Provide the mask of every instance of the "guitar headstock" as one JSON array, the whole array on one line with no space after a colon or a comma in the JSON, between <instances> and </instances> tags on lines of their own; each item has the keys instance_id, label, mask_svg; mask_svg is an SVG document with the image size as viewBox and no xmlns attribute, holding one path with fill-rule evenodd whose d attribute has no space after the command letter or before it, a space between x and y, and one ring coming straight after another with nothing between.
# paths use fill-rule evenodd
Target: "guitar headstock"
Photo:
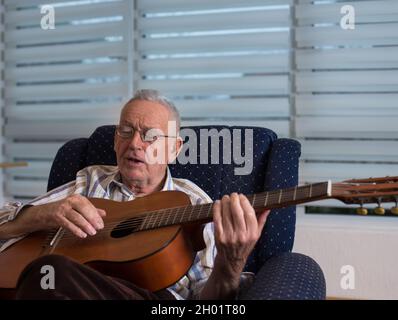
<instances>
[{"instance_id":1,"label":"guitar headstock","mask_svg":"<svg viewBox=\"0 0 398 320\"><path fill-rule=\"evenodd\" d=\"M347 204L358 204L362 207L363 204L372 203L379 204L375 211L376 214L384 214L384 210L381 206L382 203L391 202L395 203L395 207L390 210L394 214L398 214L398 176L388 177L384 177L361 179L354 179L348 180L338 183L333 183L332 188L332 197L337 199ZM366 209L363 209L362 214L365 214Z\"/></svg>"}]
</instances>

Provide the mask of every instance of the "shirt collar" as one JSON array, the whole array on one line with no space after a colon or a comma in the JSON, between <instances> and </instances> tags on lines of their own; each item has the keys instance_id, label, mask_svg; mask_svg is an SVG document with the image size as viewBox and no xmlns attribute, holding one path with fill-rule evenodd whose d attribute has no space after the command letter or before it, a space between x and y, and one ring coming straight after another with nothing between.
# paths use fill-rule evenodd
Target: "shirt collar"
<instances>
[{"instance_id":1,"label":"shirt collar","mask_svg":"<svg viewBox=\"0 0 398 320\"><path fill-rule=\"evenodd\" d=\"M161 191L165 191L174 190L174 185L172 177L168 165L166 168L166 179L164 183L163 188L162 187Z\"/></svg>"},{"instance_id":2,"label":"shirt collar","mask_svg":"<svg viewBox=\"0 0 398 320\"><path fill-rule=\"evenodd\" d=\"M109 182L107 188L109 193L113 184L119 186L122 191L126 191L130 193L131 194L135 194L127 188L127 186L122 183L121 175L119 170L115 170L117 171L110 177ZM174 190L174 185L170 170L168 166L166 168L166 178L162 188L160 191L165 191Z\"/></svg>"}]
</instances>

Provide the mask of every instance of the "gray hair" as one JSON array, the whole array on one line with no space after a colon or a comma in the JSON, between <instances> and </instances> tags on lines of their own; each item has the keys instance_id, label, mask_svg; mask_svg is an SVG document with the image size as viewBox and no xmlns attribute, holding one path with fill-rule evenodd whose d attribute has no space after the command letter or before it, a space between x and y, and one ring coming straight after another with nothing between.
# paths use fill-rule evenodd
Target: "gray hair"
<instances>
[{"instance_id":1,"label":"gray hair","mask_svg":"<svg viewBox=\"0 0 398 320\"><path fill-rule=\"evenodd\" d=\"M131 102L135 100L142 100L147 101L156 102L166 107L169 111L172 117L176 122L176 126L177 132L179 132L181 121L179 112L173 102L166 97L160 94L160 92L156 90L148 89L140 89L142 90L137 90L134 95L126 104L127 105Z\"/></svg>"}]
</instances>

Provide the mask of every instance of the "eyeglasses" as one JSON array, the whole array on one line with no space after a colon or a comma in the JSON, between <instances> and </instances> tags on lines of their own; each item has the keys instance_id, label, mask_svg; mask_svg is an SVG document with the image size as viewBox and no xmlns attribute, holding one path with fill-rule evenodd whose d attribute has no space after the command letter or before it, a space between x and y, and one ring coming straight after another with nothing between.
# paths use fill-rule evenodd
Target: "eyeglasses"
<instances>
[{"instance_id":1,"label":"eyeglasses","mask_svg":"<svg viewBox=\"0 0 398 320\"><path fill-rule=\"evenodd\" d=\"M165 138L177 138L177 136L173 136L163 135L159 133L163 132L159 129L150 129L143 132L139 131L132 127L123 125L117 125L116 128L116 132L121 138L126 139L132 138L134 136L135 132L139 132L140 137L143 142L152 143L159 139L160 138L164 137Z\"/></svg>"}]
</instances>

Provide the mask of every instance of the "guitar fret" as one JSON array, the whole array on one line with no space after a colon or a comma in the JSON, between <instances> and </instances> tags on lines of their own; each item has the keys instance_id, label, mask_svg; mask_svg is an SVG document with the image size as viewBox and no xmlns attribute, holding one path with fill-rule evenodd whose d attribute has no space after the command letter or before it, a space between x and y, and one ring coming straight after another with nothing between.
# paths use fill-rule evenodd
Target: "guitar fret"
<instances>
[{"instance_id":1,"label":"guitar fret","mask_svg":"<svg viewBox=\"0 0 398 320\"><path fill-rule=\"evenodd\" d=\"M177 212L173 211L175 209L167 209L170 210L170 214L175 217L175 221L178 223L179 223L178 219L178 215Z\"/></svg>"},{"instance_id":2,"label":"guitar fret","mask_svg":"<svg viewBox=\"0 0 398 320\"><path fill-rule=\"evenodd\" d=\"M288 190L283 190L282 198L281 200L282 202L286 202L288 199L288 198L290 195Z\"/></svg>"},{"instance_id":3,"label":"guitar fret","mask_svg":"<svg viewBox=\"0 0 398 320\"><path fill-rule=\"evenodd\" d=\"M184 209L183 207L179 207L177 210L178 215L179 213L180 219L181 224L182 222L186 222L186 218L184 214Z\"/></svg>"},{"instance_id":4,"label":"guitar fret","mask_svg":"<svg viewBox=\"0 0 398 320\"><path fill-rule=\"evenodd\" d=\"M173 218L172 224L174 225L175 223L176 216L174 213Z\"/></svg>"},{"instance_id":5,"label":"guitar fret","mask_svg":"<svg viewBox=\"0 0 398 320\"><path fill-rule=\"evenodd\" d=\"M174 216L176 221L178 221L178 214L175 210L174 212L174 209L166 209L169 210L169 214Z\"/></svg>"},{"instance_id":6,"label":"guitar fret","mask_svg":"<svg viewBox=\"0 0 398 320\"><path fill-rule=\"evenodd\" d=\"M165 226L169 225L168 224L168 223L170 216L171 215L165 213L163 214L167 216L165 222Z\"/></svg>"},{"instance_id":7,"label":"guitar fret","mask_svg":"<svg viewBox=\"0 0 398 320\"><path fill-rule=\"evenodd\" d=\"M211 215L211 212L213 205L211 202L208 207L207 216L208 217L212 216Z\"/></svg>"},{"instance_id":8,"label":"guitar fret","mask_svg":"<svg viewBox=\"0 0 398 320\"><path fill-rule=\"evenodd\" d=\"M278 204L280 204L282 196L282 189L280 189L279 197Z\"/></svg>"},{"instance_id":9,"label":"guitar fret","mask_svg":"<svg viewBox=\"0 0 398 320\"><path fill-rule=\"evenodd\" d=\"M203 205L199 205L199 210L197 216L198 219L202 218L201 217L201 210L202 212Z\"/></svg>"},{"instance_id":10,"label":"guitar fret","mask_svg":"<svg viewBox=\"0 0 398 320\"><path fill-rule=\"evenodd\" d=\"M149 229L150 227L151 214L148 214L146 218L146 229Z\"/></svg>"},{"instance_id":11,"label":"guitar fret","mask_svg":"<svg viewBox=\"0 0 398 320\"><path fill-rule=\"evenodd\" d=\"M255 193L252 197L251 205L254 206L256 199L256 195Z\"/></svg>"},{"instance_id":12,"label":"guitar fret","mask_svg":"<svg viewBox=\"0 0 398 320\"><path fill-rule=\"evenodd\" d=\"M265 208L267 205L269 194L269 192L266 192L266 196L264 206Z\"/></svg>"},{"instance_id":13,"label":"guitar fret","mask_svg":"<svg viewBox=\"0 0 398 320\"><path fill-rule=\"evenodd\" d=\"M294 188L292 187L290 191L289 190L289 195L290 193L291 197L290 201L295 201L296 199L297 188L295 186Z\"/></svg>"},{"instance_id":14,"label":"guitar fret","mask_svg":"<svg viewBox=\"0 0 398 320\"><path fill-rule=\"evenodd\" d=\"M154 214L154 222L153 226L154 228L159 227L158 223L159 217L160 216L158 212L157 214Z\"/></svg>"},{"instance_id":15,"label":"guitar fret","mask_svg":"<svg viewBox=\"0 0 398 320\"><path fill-rule=\"evenodd\" d=\"M180 213L179 212L181 208L177 208L176 213L174 214L178 215L176 214L180 215L180 223L184 222L183 221L184 215Z\"/></svg>"},{"instance_id":16,"label":"guitar fret","mask_svg":"<svg viewBox=\"0 0 398 320\"><path fill-rule=\"evenodd\" d=\"M163 221L164 217L164 213L165 214L167 213L163 211L164 212L160 212L157 214L158 224L157 226L160 227L164 226Z\"/></svg>"},{"instance_id":17,"label":"guitar fret","mask_svg":"<svg viewBox=\"0 0 398 320\"><path fill-rule=\"evenodd\" d=\"M190 211L188 217L188 221L192 221L192 218L193 208L194 207L190 206ZM184 209L184 216L186 213L186 209L187 211L188 207L187 205Z\"/></svg>"},{"instance_id":18,"label":"guitar fret","mask_svg":"<svg viewBox=\"0 0 398 320\"><path fill-rule=\"evenodd\" d=\"M148 229L153 228L151 226L153 217L153 213L151 213L147 216L149 217L148 222Z\"/></svg>"},{"instance_id":19,"label":"guitar fret","mask_svg":"<svg viewBox=\"0 0 398 320\"><path fill-rule=\"evenodd\" d=\"M159 222L158 223L158 227L163 227L164 225L164 216L165 212L161 212L157 215L159 216L158 218Z\"/></svg>"},{"instance_id":20,"label":"guitar fret","mask_svg":"<svg viewBox=\"0 0 398 320\"><path fill-rule=\"evenodd\" d=\"M144 215L144 218L142 220L138 229L139 231L144 230L145 226L146 218Z\"/></svg>"},{"instance_id":21,"label":"guitar fret","mask_svg":"<svg viewBox=\"0 0 398 320\"><path fill-rule=\"evenodd\" d=\"M152 213L152 224L151 222L152 228L155 228L156 220L156 213Z\"/></svg>"},{"instance_id":22,"label":"guitar fret","mask_svg":"<svg viewBox=\"0 0 398 320\"><path fill-rule=\"evenodd\" d=\"M310 199L312 196L312 184L310 184L309 197Z\"/></svg>"},{"instance_id":23,"label":"guitar fret","mask_svg":"<svg viewBox=\"0 0 398 320\"><path fill-rule=\"evenodd\" d=\"M143 230L145 229L145 225L147 221L147 216L144 216L144 219L143 219L141 224L138 230L142 231Z\"/></svg>"}]
</instances>

